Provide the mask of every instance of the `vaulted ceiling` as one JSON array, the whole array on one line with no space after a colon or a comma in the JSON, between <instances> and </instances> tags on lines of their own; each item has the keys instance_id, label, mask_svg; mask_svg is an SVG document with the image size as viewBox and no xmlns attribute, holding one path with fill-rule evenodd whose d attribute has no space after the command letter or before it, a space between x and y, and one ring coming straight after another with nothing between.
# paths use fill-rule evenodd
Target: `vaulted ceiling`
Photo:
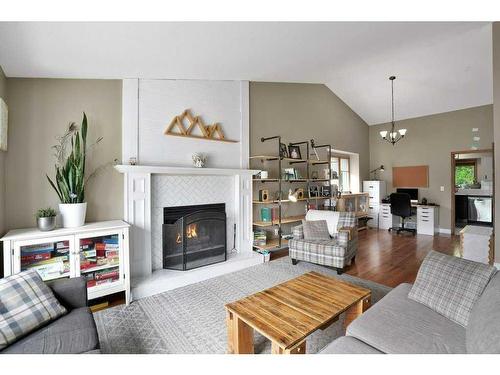
<instances>
[{"instance_id":1,"label":"vaulted ceiling","mask_svg":"<svg viewBox=\"0 0 500 375\"><path fill-rule=\"evenodd\" d=\"M492 53L491 24L474 22L464 23L398 23L382 22L254 23L5 23L0 23L0 63L7 77L77 78L142 78L236 80L321 83L326 85L370 125L390 121L390 75L395 75L396 119L410 118L492 103Z\"/></svg>"}]
</instances>

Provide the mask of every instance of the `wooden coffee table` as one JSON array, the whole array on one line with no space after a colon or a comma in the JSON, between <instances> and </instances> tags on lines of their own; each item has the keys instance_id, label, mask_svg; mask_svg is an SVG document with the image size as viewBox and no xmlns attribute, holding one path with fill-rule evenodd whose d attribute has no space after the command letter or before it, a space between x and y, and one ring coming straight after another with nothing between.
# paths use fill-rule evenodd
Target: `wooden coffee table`
<instances>
[{"instance_id":1,"label":"wooden coffee table","mask_svg":"<svg viewBox=\"0 0 500 375\"><path fill-rule=\"evenodd\" d=\"M228 353L249 354L254 354L253 335L254 329L267 338L272 342L272 354L306 354L306 337L318 329L324 329L337 320L342 312L346 312L345 327L357 317L363 313L370 305L371 294L370 290L315 272L309 272L291 280L226 305L226 318L228 338Z\"/></svg>"}]
</instances>

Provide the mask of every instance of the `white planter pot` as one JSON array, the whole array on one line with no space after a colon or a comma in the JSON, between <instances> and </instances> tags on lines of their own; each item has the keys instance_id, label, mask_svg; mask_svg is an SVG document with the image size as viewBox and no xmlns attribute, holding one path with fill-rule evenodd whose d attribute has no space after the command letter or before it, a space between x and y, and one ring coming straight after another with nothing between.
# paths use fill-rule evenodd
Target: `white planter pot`
<instances>
[{"instance_id":1,"label":"white planter pot","mask_svg":"<svg viewBox=\"0 0 500 375\"><path fill-rule=\"evenodd\" d=\"M59 204L59 210L61 214L62 218L62 224L64 228L71 228L83 226L85 222L87 203Z\"/></svg>"}]
</instances>

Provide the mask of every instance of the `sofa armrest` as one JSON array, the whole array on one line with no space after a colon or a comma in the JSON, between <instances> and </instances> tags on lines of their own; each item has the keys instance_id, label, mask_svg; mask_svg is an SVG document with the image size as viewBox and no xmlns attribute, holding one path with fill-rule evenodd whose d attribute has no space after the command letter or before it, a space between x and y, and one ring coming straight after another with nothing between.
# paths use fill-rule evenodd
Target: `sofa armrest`
<instances>
[{"instance_id":1,"label":"sofa armrest","mask_svg":"<svg viewBox=\"0 0 500 375\"><path fill-rule=\"evenodd\" d=\"M85 277L78 277L76 278L68 278L56 280L48 284L51 289L56 297L63 305L71 310L77 308L86 307L88 303L87 294L87 285Z\"/></svg>"},{"instance_id":2,"label":"sofa armrest","mask_svg":"<svg viewBox=\"0 0 500 375\"><path fill-rule=\"evenodd\" d=\"M347 241L349 241L353 239L356 233L357 229L358 228L352 227L343 227L338 229L339 235L339 237L342 237L341 234L344 233L347 235Z\"/></svg>"},{"instance_id":3,"label":"sofa armrest","mask_svg":"<svg viewBox=\"0 0 500 375\"><path fill-rule=\"evenodd\" d=\"M304 239L304 236L303 225L299 225L292 228L293 239L297 240Z\"/></svg>"}]
</instances>

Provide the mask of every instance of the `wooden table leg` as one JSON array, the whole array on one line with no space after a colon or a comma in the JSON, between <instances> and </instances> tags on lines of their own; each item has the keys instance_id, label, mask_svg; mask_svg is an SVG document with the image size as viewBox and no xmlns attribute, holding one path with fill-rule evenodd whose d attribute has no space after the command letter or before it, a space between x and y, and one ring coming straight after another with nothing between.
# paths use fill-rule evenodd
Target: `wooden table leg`
<instances>
[{"instance_id":1,"label":"wooden table leg","mask_svg":"<svg viewBox=\"0 0 500 375\"><path fill-rule=\"evenodd\" d=\"M370 307L371 301L371 295L369 295L354 305L349 308L346 312L346 314L344 324L344 328L348 329L347 328L350 323L359 316Z\"/></svg>"},{"instance_id":2,"label":"wooden table leg","mask_svg":"<svg viewBox=\"0 0 500 375\"><path fill-rule=\"evenodd\" d=\"M228 337L228 347L227 352L231 354L254 354L253 333L253 328L248 325L243 321L235 314L229 311L226 311L226 321Z\"/></svg>"},{"instance_id":3,"label":"wooden table leg","mask_svg":"<svg viewBox=\"0 0 500 375\"><path fill-rule=\"evenodd\" d=\"M273 342L272 343L271 353L274 354L306 354L306 339L299 344L290 349L284 349L280 347L277 343Z\"/></svg>"}]
</instances>

